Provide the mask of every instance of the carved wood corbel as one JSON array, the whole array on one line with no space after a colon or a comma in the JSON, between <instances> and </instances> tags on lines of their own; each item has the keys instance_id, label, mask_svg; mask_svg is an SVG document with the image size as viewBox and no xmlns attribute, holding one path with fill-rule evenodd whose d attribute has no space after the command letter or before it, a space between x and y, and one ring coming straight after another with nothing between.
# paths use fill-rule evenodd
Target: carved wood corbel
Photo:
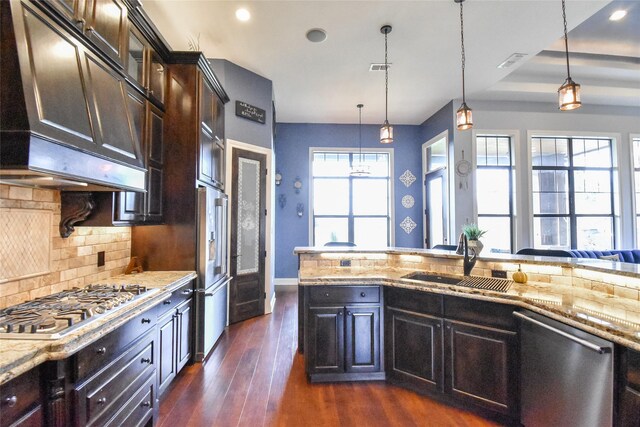
<instances>
[{"instance_id":1,"label":"carved wood corbel","mask_svg":"<svg viewBox=\"0 0 640 427\"><path fill-rule=\"evenodd\" d=\"M95 209L96 205L91 192L61 192L61 221L59 227L61 237L66 238L70 236L75 230L74 225L85 220L91 213Z\"/></svg>"}]
</instances>

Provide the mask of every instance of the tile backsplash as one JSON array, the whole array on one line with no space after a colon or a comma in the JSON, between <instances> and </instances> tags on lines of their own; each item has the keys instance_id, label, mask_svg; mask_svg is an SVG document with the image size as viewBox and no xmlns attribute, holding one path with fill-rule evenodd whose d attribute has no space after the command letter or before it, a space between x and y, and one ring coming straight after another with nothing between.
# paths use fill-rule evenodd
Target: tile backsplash
<instances>
[{"instance_id":1,"label":"tile backsplash","mask_svg":"<svg viewBox=\"0 0 640 427\"><path fill-rule=\"evenodd\" d=\"M50 294L74 287L79 287L123 273L131 255L131 227L76 227L76 231L68 238L62 239L57 228L60 221L60 192L55 190L36 189L0 184L0 270L0 308L16 304L36 297ZM100 250L105 252L105 266L97 267L97 254Z\"/></svg>"}]
</instances>

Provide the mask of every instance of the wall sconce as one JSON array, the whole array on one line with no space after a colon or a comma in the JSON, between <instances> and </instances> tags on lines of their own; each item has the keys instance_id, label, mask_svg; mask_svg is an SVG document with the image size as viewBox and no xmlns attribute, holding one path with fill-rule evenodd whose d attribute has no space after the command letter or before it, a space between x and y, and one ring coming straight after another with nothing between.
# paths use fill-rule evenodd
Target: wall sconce
<instances>
[{"instance_id":1,"label":"wall sconce","mask_svg":"<svg viewBox=\"0 0 640 427\"><path fill-rule=\"evenodd\" d=\"M278 186L280 185L282 180L282 176L280 172L278 171L277 170L274 179L275 177L275 185Z\"/></svg>"},{"instance_id":2,"label":"wall sconce","mask_svg":"<svg viewBox=\"0 0 640 427\"><path fill-rule=\"evenodd\" d=\"M302 217L304 213L304 206L302 203L298 203L296 209L296 210L298 217Z\"/></svg>"},{"instance_id":3,"label":"wall sconce","mask_svg":"<svg viewBox=\"0 0 640 427\"><path fill-rule=\"evenodd\" d=\"M281 194L278 199L280 207L283 208L285 207L287 200L287 198L285 194Z\"/></svg>"},{"instance_id":4,"label":"wall sconce","mask_svg":"<svg viewBox=\"0 0 640 427\"><path fill-rule=\"evenodd\" d=\"M296 177L294 183L294 185L295 193L298 194L300 193L300 189L302 188L302 182L300 178L298 177Z\"/></svg>"}]
</instances>

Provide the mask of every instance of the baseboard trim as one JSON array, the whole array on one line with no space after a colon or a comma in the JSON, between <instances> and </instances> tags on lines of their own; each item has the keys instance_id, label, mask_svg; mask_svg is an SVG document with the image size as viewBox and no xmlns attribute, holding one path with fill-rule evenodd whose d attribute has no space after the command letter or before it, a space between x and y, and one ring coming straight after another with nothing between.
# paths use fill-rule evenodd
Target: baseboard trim
<instances>
[{"instance_id":1,"label":"baseboard trim","mask_svg":"<svg viewBox=\"0 0 640 427\"><path fill-rule=\"evenodd\" d=\"M298 279L296 278L275 278L274 281L274 286L277 290L278 287L283 287L298 286Z\"/></svg>"}]
</instances>

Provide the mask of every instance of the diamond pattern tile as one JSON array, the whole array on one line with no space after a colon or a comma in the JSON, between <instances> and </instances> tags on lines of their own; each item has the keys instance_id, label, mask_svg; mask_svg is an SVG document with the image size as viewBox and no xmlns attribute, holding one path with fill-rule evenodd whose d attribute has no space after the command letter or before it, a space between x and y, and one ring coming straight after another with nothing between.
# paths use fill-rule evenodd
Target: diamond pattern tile
<instances>
[{"instance_id":1,"label":"diamond pattern tile","mask_svg":"<svg viewBox=\"0 0 640 427\"><path fill-rule=\"evenodd\" d=\"M27 276L48 273L50 269L51 233L52 213L48 211L21 209L0 209L0 282L8 281Z\"/></svg>"}]
</instances>

